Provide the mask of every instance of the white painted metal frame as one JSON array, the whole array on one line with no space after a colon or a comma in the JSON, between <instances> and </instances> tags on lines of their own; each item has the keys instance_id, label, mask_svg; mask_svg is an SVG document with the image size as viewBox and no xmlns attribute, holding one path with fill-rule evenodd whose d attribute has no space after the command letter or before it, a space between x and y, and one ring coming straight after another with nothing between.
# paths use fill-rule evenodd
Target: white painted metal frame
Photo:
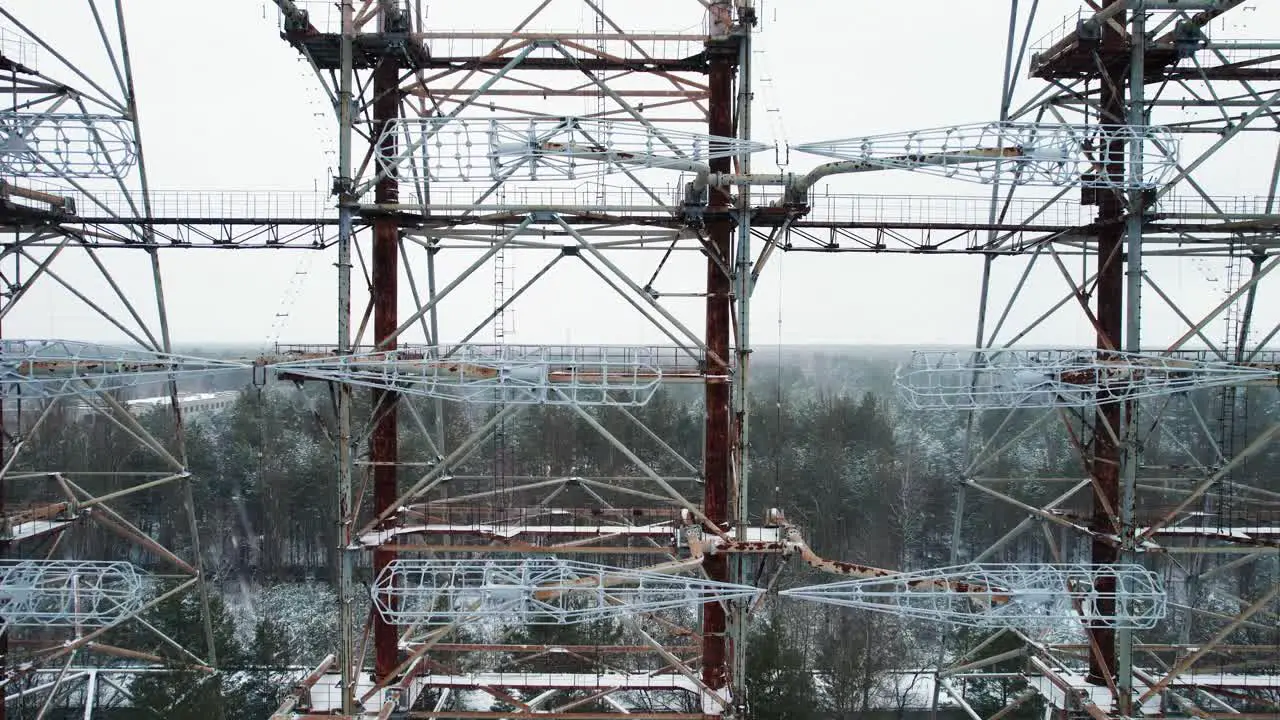
<instances>
[{"instance_id":1,"label":"white painted metal frame","mask_svg":"<svg viewBox=\"0 0 1280 720\"><path fill-rule=\"evenodd\" d=\"M580 623L661 610L692 609L708 602L756 598L765 591L751 586L711 581L695 577L548 557L517 559L397 559L387 566L376 580L371 594L378 612L394 624L449 624L463 619L494 618L531 625Z\"/></svg>"},{"instance_id":2,"label":"white painted metal frame","mask_svg":"<svg viewBox=\"0 0 1280 720\"><path fill-rule=\"evenodd\" d=\"M124 179L137 164L138 155L132 122L122 118L99 114L75 113L32 113L0 111L0 174L15 175L26 178L95 178Z\"/></svg>"},{"instance_id":3,"label":"white painted metal frame","mask_svg":"<svg viewBox=\"0 0 1280 720\"><path fill-rule=\"evenodd\" d=\"M647 123L575 117L481 119L477 118L429 117L401 119L390 123L383 136L392 135L397 143L379 143L379 158L383 168L394 166L414 156L430 181L490 181L578 179L638 168L661 168L693 172L706 171L706 161L771 149L768 144L657 127Z\"/></svg>"},{"instance_id":4,"label":"white painted metal frame","mask_svg":"<svg viewBox=\"0 0 1280 720\"><path fill-rule=\"evenodd\" d=\"M1116 628L1152 628L1167 612L1167 598L1159 577L1139 565L1043 564L969 564L928 570L896 573L781 591L781 595L809 601L883 612L900 616L978 627L1013 627L1025 629L1053 629L1075 621ZM1114 615L1098 611L1098 602L1108 600L1116 602ZM1098 587L1104 578L1115 579L1115 590Z\"/></svg>"},{"instance_id":5,"label":"white painted metal frame","mask_svg":"<svg viewBox=\"0 0 1280 720\"><path fill-rule=\"evenodd\" d=\"M1159 187L1177 170L1178 142L1168 128L1121 125L1078 125L1074 124L1006 121L954 126L795 145L795 150L866 165L868 169L902 169L987 184L1073 186L1126 189ZM1112 157L1115 148L1129 148L1136 140L1143 150L1138 173L1131 173L1124 149ZM1122 163L1126 171L1117 176L1102 170L1109 164Z\"/></svg>"},{"instance_id":6,"label":"white painted metal frame","mask_svg":"<svg viewBox=\"0 0 1280 720\"><path fill-rule=\"evenodd\" d=\"M1085 407L1137 398L1164 396L1200 389L1280 379L1276 367L1195 360L1185 358L1087 349L1017 349L942 351L915 351L910 361L896 371L895 384L904 402L912 408L958 410L1069 407Z\"/></svg>"},{"instance_id":7,"label":"white painted metal frame","mask_svg":"<svg viewBox=\"0 0 1280 720\"><path fill-rule=\"evenodd\" d=\"M207 376L212 373L248 370L248 363L191 357L142 349L128 349L92 343L53 339L14 339L0 341L0 386L19 391L25 397L47 398L82 395L87 391L107 391L135 386L150 382L163 382L174 376L191 375Z\"/></svg>"},{"instance_id":8,"label":"white painted metal frame","mask_svg":"<svg viewBox=\"0 0 1280 720\"><path fill-rule=\"evenodd\" d=\"M113 624L141 610L144 599L143 575L129 562L38 560L0 560L0 618L5 624L13 626L70 626L101 627Z\"/></svg>"},{"instance_id":9,"label":"white painted metal frame","mask_svg":"<svg viewBox=\"0 0 1280 720\"><path fill-rule=\"evenodd\" d=\"M280 375L342 382L365 387L391 387L407 395L484 404L528 404L636 406L646 404L665 377L654 348L630 346L531 346L505 345L464 345L417 347L392 351L280 362L271 366Z\"/></svg>"}]
</instances>

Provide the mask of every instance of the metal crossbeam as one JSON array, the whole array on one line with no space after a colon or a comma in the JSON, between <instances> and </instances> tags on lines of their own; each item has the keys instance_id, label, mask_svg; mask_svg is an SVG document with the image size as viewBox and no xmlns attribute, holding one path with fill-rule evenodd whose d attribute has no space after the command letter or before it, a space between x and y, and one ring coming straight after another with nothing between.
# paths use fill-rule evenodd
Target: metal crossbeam
<instances>
[{"instance_id":1,"label":"metal crossbeam","mask_svg":"<svg viewBox=\"0 0 1280 720\"><path fill-rule=\"evenodd\" d=\"M118 348L99 344L53 339L16 339L0 341L0 386L20 390L23 395L46 398L81 395L87 391L103 391L125 388L165 379L175 375L199 375L248 369L249 365L243 362L190 357L147 350Z\"/></svg>"},{"instance_id":2,"label":"metal crossbeam","mask_svg":"<svg viewBox=\"0 0 1280 720\"><path fill-rule=\"evenodd\" d=\"M476 403L635 406L646 404L662 382L702 379L696 368L672 368L660 363L658 348L627 346L569 346L459 345L409 348L392 351L269 362L271 367L283 377L336 381L364 387L393 388L404 394Z\"/></svg>"},{"instance_id":3,"label":"metal crossbeam","mask_svg":"<svg viewBox=\"0 0 1280 720\"><path fill-rule=\"evenodd\" d=\"M389 623L447 624L459 620L487 617L511 619L526 624L570 624L674 608L695 608L707 602L758 597L763 591L754 587L639 569L622 568L550 557L506 560L446 559L395 560L378 575L372 593L376 608Z\"/></svg>"},{"instance_id":4,"label":"metal crossbeam","mask_svg":"<svg viewBox=\"0 0 1280 720\"><path fill-rule=\"evenodd\" d=\"M906 405L918 409L988 409L1085 407L1137 398L1169 395L1193 390L1280 379L1280 365L1254 363L1236 364L1175 357L1086 349L1001 349L997 350L915 351L910 361L896 371L895 384Z\"/></svg>"},{"instance_id":5,"label":"metal crossbeam","mask_svg":"<svg viewBox=\"0 0 1280 720\"><path fill-rule=\"evenodd\" d=\"M769 149L768 144L657 127L646 123L573 117L484 119L438 118L403 118L389 124L378 146L383 167L395 166L414 156L432 181L477 181L578 179L638 168L661 168L695 172L707 172L706 163L712 159L734 157Z\"/></svg>"},{"instance_id":6,"label":"metal crossbeam","mask_svg":"<svg viewBox=\"0 0 1280 720\"><path fill-rule=\"evenodd\" d=\"M132 124L124 119L107 115L86 114L38 113L0 112L0 173L29 178L102 178L123 179L137 163L137 148Z\"/></svg>"},{"instance_id":7,"label":"metal crossbeam","mask_svg":"<svg viewBox=\"0 0 1280 720\"><path fill-rule=\"evenodd\" d=\"M109 625L139 610L143 603L144 593L142 577L137 568L128 562L33 560L2 560L0 564L0 616L7 626L104 626Z\"/></svg>"},{"instance_id":8,"label":"metal crossbeam","mask_svg":"<svg viewBox=\"0 0 1280 720\"><path fill-rule=\"evenodd\" d=\"M991 122L794 145L796 150L864 165L866 169L903 169L982 183L1024 185L1073 186L1127 189L1160 187L1177 170L1178 142L1167 128L1152 126L1108 125L1083 125L1016 122ZM1126 153L1136 139L1143 149L1138 172L1131 172ZM1124 169L1119 172L1108 171L1109 164Z\"/></svg>"},{"instance_id":9,"label":"metal crossbeam","mask_svg":"<svg viewBox=\"0 0 1280 720\"><path fill-rule=\"evenodd\" d=\"M1167 614L1167 596L1157 575L1137 565L1045 564L970 564L920 571L899 573L785 590L782 595L815 602L878 611L900 616L978 627L1048 628L1079 620L1096 627L1149 628ZM1114 603L1114 613L1098 606Z\"/></svg>"}]
</instances>

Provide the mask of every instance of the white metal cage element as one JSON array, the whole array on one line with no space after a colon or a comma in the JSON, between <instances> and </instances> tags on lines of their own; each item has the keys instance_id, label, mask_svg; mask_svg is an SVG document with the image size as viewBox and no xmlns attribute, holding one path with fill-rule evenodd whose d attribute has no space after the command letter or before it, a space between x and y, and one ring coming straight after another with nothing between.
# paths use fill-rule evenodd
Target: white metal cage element
<instances>
[{"instance_id":1,"label":"white metal cage element","mask_svg":"<svg viewBox=\"0 0 1280 720\"><path fill-rule=\"evenodd\" d=\"M379 144L382 167L397 166L412 159L418 170L433 181L485 181L578 179L639 168L662 168L696 172L704 169L710 159L730 157L770 149L766 144L729 137L714 136L656 127L643 122L570 117L485 119L409 118L392 121L383 134L396 142Z\"/></svg>"},{"instance_id":2,"label":"white metal cage element","mask_svg":"<svg viewBox=\"0 0 1280 720\"><path fill-rule=\"evenodd\" d=\"M0 340L0 386L15 388L24 396L43 398L81 395L85 392L121 389L174 376L246 370L250 366L241 362L197 358L138 349L126 349L91 343L51 339Z\"/></svg>"},{"instance_id":3,"label":"white metal cage element","mask_svg":"<svg viewBox=\"0 0 1280 720\"><path fill-rule=\"evenodd\" d=\"M1094 125L1012 122L993 122L794 145L796 150L885 169L903 169L976 182L1022 185L1077 186L1111 188L1148 188L1160 186L1177 170L1178 142L1170 130L1161 126ZM1135 140L1142 146L1140 173L1128 154Z\"/></svg>"},{"instance_id":4,"label":"white metal cage element","mask_svg":"<svg viewBox=\"0 0 1280 720\"><path fill-rule=\"evenodd\" d=\"M1167 395L1204 388L1278 379L1280 374L1274 366L1233 364L1174 357L1085 349L997 349L993 350L915 351L907 364L896 371L895 384L905 404L915 409L990 409L1084 407L1137 398Z\"/></svg>"},{"instance_id":5,"label":"white metal cage element","mask_svg":"<svg viewBox=\"0 0 1280 720\"><path fill-rule=\"evenodd\" d=\"M371 595L378 612L391 624L445 624L460 620L486 617L503 618L526 624L572 624L653 611L697 607L708 602L758 597L763 591L758 588L648 570L622 568L550 557L519 559L398 559L389 564L376 579Z\"/></svg>"},{"instance_id":6,"label":"white metal cage element","mask_svg":"<svg viewBox=\"0 0 1280 720\"><path fill-rule=\"evenodd\" d=\"M287 361L271 365L282 376L343 382L359 386L389 388L411 395L476 403L639 406L647 403L665 377L654 348L627 346L569 346L459 345L423 347L392 351Z\"/></svg>"},{"instance_id":7,"label":"white metal cage element","mask_svg":"<svg viewBox=\"0 0 1280 720\"><path fill-rule=\"evenodd\" d=\"M1073 621L1084 621L1088 626L1142 629L1151 628L1167 614L1167 599L1162 583L1156 574L1138 565L1050 564L968 564L930 570L898 573L785 590L780 594L809 601L872 610L901 616L978 627L1015 627L1044 630Z\"/></svg>"},{"instance_id":8,"label":"white metal cage element","mask_svg":"<svg viewBox=\"0 0 1280 720\"><path fill-rule=\"evenodd\" d=\"M143 606L144 592L142 576L136 567L126 562L37 560L0 560L0 617L7 626L104 626L112 624L138 611Z\"/></svg>"},{"instance_id":9,"label":"white metal cage element","mask_svg":"<svg viewBox=\"0 0 1280 720\"><path fill-rule=\"evenodd\" d=\"M133 125L125 119L106 115L49 113L2 111L0 115L0 173L35 178L124 178L138 161Z\"/></svg>"}]
</instances>

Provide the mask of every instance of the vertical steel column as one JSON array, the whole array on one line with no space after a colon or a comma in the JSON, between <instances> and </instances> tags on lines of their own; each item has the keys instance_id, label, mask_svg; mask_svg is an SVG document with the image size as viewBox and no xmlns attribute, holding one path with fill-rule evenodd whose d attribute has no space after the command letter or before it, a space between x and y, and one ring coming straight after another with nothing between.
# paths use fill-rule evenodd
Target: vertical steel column
<instances>
[{"instance_id":1,"label":"vertical steel column","mask_svg":"<svg viewBox=\"0 0 1280 720\"><path fill-rule=\"evenodd\" d=\"M399 324L397 308L398 288L399 223L395 217L381 216L374 221L371 259L372 271L372 300L375 341L380 350L393 350L396 346L395 334ZM395 503L398 496L397 477L398 468L397 423L398 393L376 388L371 395L375 420L370 439L370 457L374 482L374 512L380 514ZM374 70L371 138L381 138L381 157L395 156L395 139L392 133L384 133L387 124L399 116L398 68L390 57L384 56ZM374 613L375 677L380 682L386 681L398 664L398 632L395 626L385 621L380 613ZM375 202L391 204L398 202L398 178L394 168L386 168L382 179L375 185ZM395 552L379 547L373 553L373 572L375 576L395 558ZM384 31L394 9L384 0L381 10L380 22Z\"/></svg>"},{"instance_id":2,"label":"vertical steel column","mask_svg":"<svg viewBox=\"0 0 1280 720\"><path fill-rule=\"evenodd\" d=\"M354 713L355 658L353 577L356 554L352 549L357 512L353 506L353 472L351 434L352 387L349 383L336 383L336 411L338 422L337 452L338 456L338 589L340 637L338 655L341 671L341 713L347 717ZM335 183L339 209L338 250L338 318L338 354L351 353L351 252L354 208L357 201L352 192L353 59L354 13L352 0L341 0L341 26L339 86L336 111L339 125L338 176Z\"/></svg>"},{"instance_id":3,"label":"vertical steel column","mask_svg":"<svg viewBox=\"0 0 1280 720\"><path fill-rule=\"evenodd\" d=\"M136 101L137 97L122 0L114 0L128 115L133 125L139 184L143 212L147 218L153 218L141 123ZM192 487L193 482L189 474L180 481L185 514L191 537L191 551L197 578L197 587L202 616L202 622L210 665L218 667L218 660L207 580ZM161 334L161 350L166 353L173 352L161 270L154 229L151 224L144 224L143 232L149 246L146 251L150 259L157 313ZM181 407L178 398L177 378L171 375L167 384L174 421L174 447L184 469L189 469ZM219 705L218 715L224 711Z\"/></svg>"},{"instance_id":4,"label":"vertical steel column","mask_svg":"<svg viewBox=\"0 0 1280 720\"><path fill-rule=\"evenodd\" d=\"M1000 121L1008 121L1014 83L1013 65L1019 10L1019 0L1010 0L1009 18L1004 65L1001 83ZM993 264L997 254L988 253L983 255L983 268L980 286L979 306L975 334L974 349L980 349L986 345L986 326ZM966 477L956 484L956 497L949 551L949 565L959 564L967 488ZM930 720L937 720L941 688L940 673L944 665L952 630L944 626L939 640L933 690L930 707ZM979 412L970 409L965 415L965 441L963 463L967 475L979 429ZM989 221L994 225L997 221L1001 187L998 181L992 185ZM976 384L978 376L976 367L969 386L973 388ZM997 233L993 230L988 233L988 241L994 241Z\"/></svg>"},{"instance_id":5,"label":"vertical steel column","mask_svg":"<svg viewBox=\"0 0 1280 720\"><path fill-rule=\"evenodd\" d=\"M750 340L752 273L751 224L752 203L750 185L743 185L738 188L736 252L733 283L736 306L736 369L733 386L734 416L735 420L734 457L736 476L735 501L731 521L737 528L736 540L747 541L746 531L749 524L749 472L748 465L749 417L748 372L752 350ZM751 34L755 19L754 3L750 0L739 0L735 34L738 38L738 81L736 119L736 138L749 142L752 136L751 115L752 92ZM745 698L746 655L748 645L750 601L736 601L731 604L729 683L735 706L741 707ZM732 581L750 585L752 557L744 553L737 556ZM744 152L737 159L737 172L745 176L751 173L751 154Z\"/></svg>"},{"instance_id":6,"label":"vertical steel column","mask_svg":"<svg viewBox=\"0 0 1280 720\"><path fill-rule=\"evenodd\" d=\"M720 359L707 358L705 395L704 512L713 523L723 526L729 521L733 424L728 362L731 330L731 280L720 266L730 267L733 226L729 193L726 187L713 185L709 190L706 230L708 255L705 342L709 351ZM709 63L709 134L733 137L733 82L737 53L728 35L728 23L718 22L722 12L729 12L726 4L712 5L711 37L707 44ZM715 691L724 688L728 680L726 645L727 616L722 603L705 603L703 607L702 640L703 682ZM704 564L708 577L715 581L729 582L728 562L724 554L708 556ZM730 173L731 161L728 157L711 160L711 173Z\"/></svg>"},{"instance_id":7,"label":"vertical steel column","mask_svg":"<svg viewBox=\"0 0 1280 720\"><path fill-rule=\"evenodd\" d=\"M1252 324L1258 288L1258 276L1267 257L1266 253L1260 248L1255 246L1250 255L1251 270L1248 282L1249 288L1246 294L1244 307L1240 325L1236 338L1236 348L1233 354L1233 360L1237 363L1244 363L1248 354L1246 350L1246 344Z\"/></svg>"},{"instance_id":8,"label":"vertical steel column","mask_svg":"<svg viewBox=\"0 0 1280 720\"><path fill-rule=\"evenodd\" d=\"M0 387L0 468L5 468L9 457L10 445L8 441L5 417L11 402L7 394ZM7 678L8 667L9 639L8 625L4 624L0 626L0 678ZM6 500L8 484L7 472L0 472L0 518L6 518L7 505ZM7 537L0 537L0 560L8 558L10 542ZM0 696L0 720L6 720L6 701ZM20 405L14 403L19 412L15 412L15 426L19 420ZM0 330L0 340L4 335Z\"/></svg>"},{"instance_id":9,"label":"vertical steel column","mask_svg":"<svg viewBox=\"0 0 1280 720\"><path fill-rule=\"evenodd\" d=\"M1124 202L1118 190L1107 188L1097 192L1100 228L1097 240L1098 275L1096 288L1097 346L1102 352L1121 348L1124 315L1124 268L1121 248L1124 232ZM1092 445L1093 504L1090 527L1096 534L1092 540L1091 557L1093 563L1112 564L1119 560L1118 548L1105 537L1119 534L1111 515L1120 508L1120 445L1115 439L1124 437L1119 403L1107 403L1096 410ZM1122 57L1125 39L1110 23L1103 23L1101 53L1104 58L1104 74L1100 79L1100 124L1121 124L1127 121L1124 91L1124 64L1117 65L1115 58ZM1112 628L1094 626L1089 630L1092 641L1097 645L1098 653L1090 652L1089 683L1106 686L1115 672L1115 632ZM1124 163L1118 159L1125 150L1123 141L1116 140L1100 150L1110 161L1100 170L1117 181L1124 177ZM1101 578L1098 582L1098 591L1107 596L1114 591L1115 578ZM1098 613L1111 616L1115 611L1114 599L1097 601ZM1115 19L1122 28L1127 21L1122 10ZM1106 0L1108 8L1122 0Z\"/></svg>"},{"instance_id":10,"label":"vertical steel column","mask_svg":"<svg viewBox=\"0 0 1280 720\"><path fill-rule=\"evenodd\" d=\"M1142 245L1144 200L1143 190L1134 188L1129 194L1129 214L1126 224L1126 311L1125 350L1134 353L1141 351L1141 293L1143 280ZM1137 470L1141 461L1138 433L1139 401L1133 400L1125 404L1123 474L1119 512L1121 529L1121 562L1135 562L1134 522ZM1144 0L1130 0L1131 22L1130 28L1129 101L1127 123L1142 127L1147 124L1145 101L1145 48L1146 18ZM1132 664L1133 635L1130 629L1119 629L1116 636L1116 667L1119 715L1132 716L1133 671ZM1143 139L1136 135L1128 149L1128 172L1133 180L1141 179L1143 172Z\"/></svg>"}]
</instances>

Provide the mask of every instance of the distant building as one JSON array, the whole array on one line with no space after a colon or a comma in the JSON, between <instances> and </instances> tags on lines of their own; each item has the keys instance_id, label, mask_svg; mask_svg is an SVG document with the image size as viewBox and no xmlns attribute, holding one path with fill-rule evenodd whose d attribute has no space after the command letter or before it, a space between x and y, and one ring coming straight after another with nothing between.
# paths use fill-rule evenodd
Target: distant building
<instances>
[{"instance_id":1,"label":"distant building","mask_svg":"<svg viewBox=\"0 0 1280 720\"><path fill-rule=\"evenodd\" d=\"M178 403L184 415L205 414L212 414L228 408L233 405L240 394L239 390L205 393L195 393L178 396ZM125 401L124 405L135 415L140 415L154 408L161 407L168 407L170 403L170 396L141 398Z\"/></svg>"},{"instance_id":2,"label":"distant building","mask_svg":"<svg viewBox=\"0 0 1280 720\"><path fill-rule=\"evenodd\" d=\"M178 403L185 417L210 416L231 407L241 393L237 390L215 392L182 394L178 396ZM123 401L122 404L134 415L140 416L153 409L170 407L170 396L162 396L139 398ZM68 408L72 417L83 418L91 416L94 412L91 406L82 401L71 404Z\"/></svg>"}]
</instances>

